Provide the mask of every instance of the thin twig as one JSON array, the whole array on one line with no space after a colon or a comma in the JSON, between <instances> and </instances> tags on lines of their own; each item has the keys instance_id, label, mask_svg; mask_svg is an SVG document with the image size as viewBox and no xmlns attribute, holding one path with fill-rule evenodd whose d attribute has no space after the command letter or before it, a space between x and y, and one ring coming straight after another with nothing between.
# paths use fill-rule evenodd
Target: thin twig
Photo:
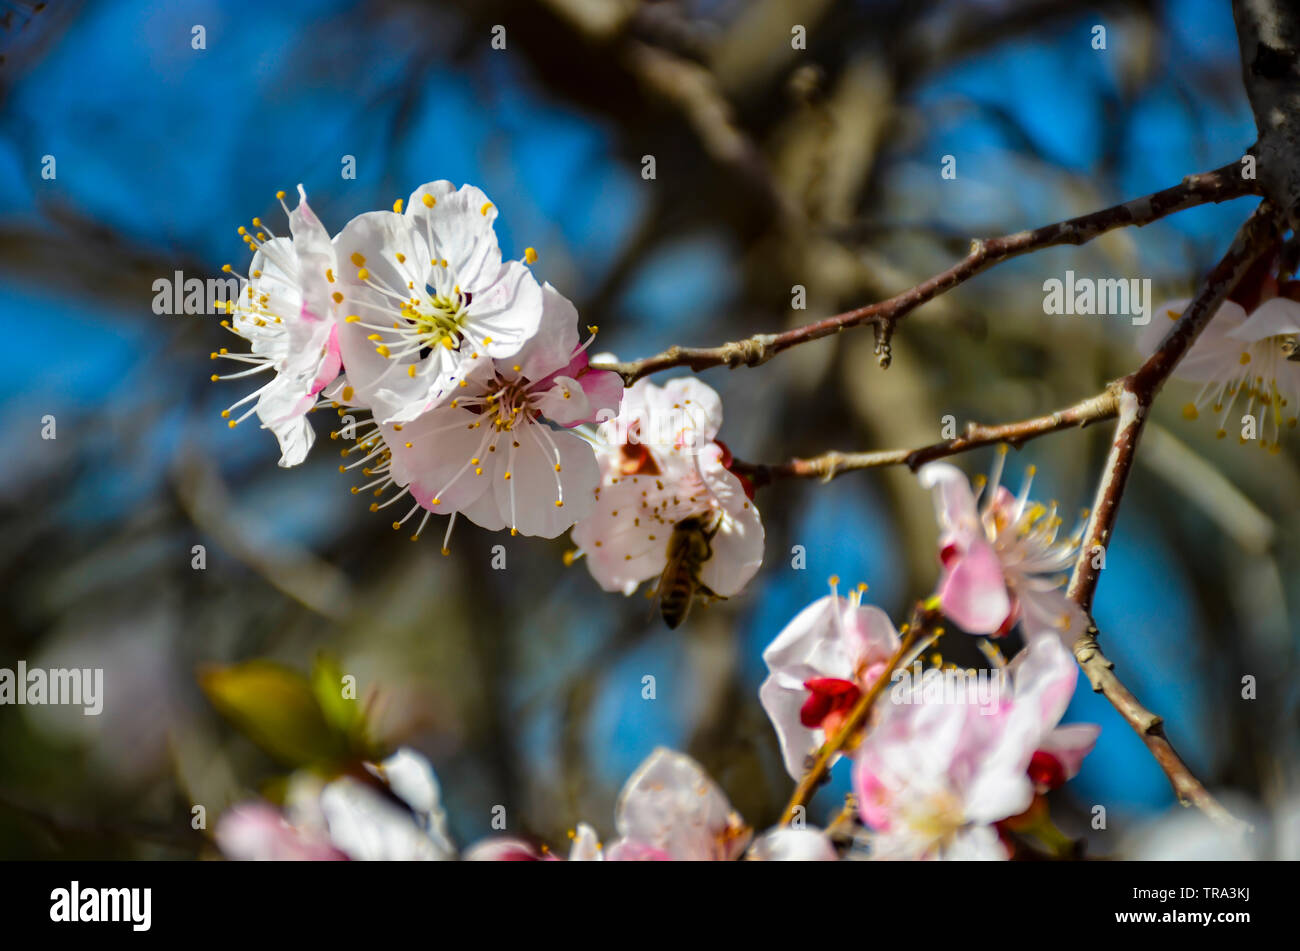
<instances>
[{"instance_id":1,"label":"thin twig","mask_svg":"<svg viewBox=\"0 0 1300 951\"><path fill-rule=\"evenodd\" d=\"M973 242L968 256L946 270L885 301L861 307L779 333L760 334L708 348L672 347L662 353L636 361L592 365L619 373L627 386L643 376L681 366L697 371L719 366L758 366L786 349L870 322L877 332L875 352L881 367L888 367L891 355L890 343L895 326L911 311L999 263L1021 255L1059 245L1081 245L1117 228L1144 225L1184 209L1211 202L1221 202L1257 192L1255 180L1242 178L1240 162L1234 162L1213 171L1189 176L1176 186L1091 213L1035 229Z\"/></svg>"},{"instance_id":2,"label":"thin twig","mask_svg":"<svg viewBox=\"0 0 1300 951\"><path fill-rule=\"evenodd\" d=\"M756 485L761 486L778 479L797 478L813 478L829 481L844 472L901 465L915 471L929 461L992 445L1007 444L1018 448L1023 443L1043 435L1067 429L1080 428L1096 422L1114 418L1118 413L1120 384L1118 380L1100 393L1049 414L1015 422L996 425L969 423L961 436L920 447L866 452L829 452L805 459L796 458L780 464L764 464L734 460L730 467L735 472L745 475Z\"/></svg>"},{"instance_id":3,"label":"thin twig","mask_svg":"<svg viewBox=\"0 0 1300 951\"><path fill-rule=\"evenodd\" d=\"M940 616L937 610L918 603L913 616L913 621L903 633L899 647L883 671L858 701L835 733L826 737L813 762L797 785L779 821L779 825L790 824L799 808L807 805L824 779L831 765L846 745L864 725L876 700L890 682L892 673L913 648L919 639Z\"/></svg>"}]
</instances>

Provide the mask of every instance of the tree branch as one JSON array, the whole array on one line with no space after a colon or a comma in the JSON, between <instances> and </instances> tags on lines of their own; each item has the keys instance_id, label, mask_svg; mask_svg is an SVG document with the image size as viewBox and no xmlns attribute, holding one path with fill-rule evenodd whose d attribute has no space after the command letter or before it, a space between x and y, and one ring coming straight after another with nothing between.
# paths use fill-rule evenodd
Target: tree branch
<instances>
[{"instance_id":1,"label":"tree branch","mask_svg":"<svg viewBox=\"0 0 1300 951\"><path fill-rule=\"evenodd\" d=\"M858 308L779 333L760 334L708 348L672 347L662 353L636 361L593 364L594 368L617 371L628 386L642 377L679 366L698 371L719 366L760 365L786 349L870 322L877 333L875 353L882 368L889 366L891 354L890 342L896 325L911 311L999 263L1024 254L1059 245L1082 245L1115 228L1144 225L1184 209L1211 202L1221 202L1256 192L1256 182L1242 177L1240 163L1234 162L1213 171L1189 176L1176 186L1105 209L1031 230L973 242L968 256L946 270L885 301Z\"/></svg>"},{"instance_id":2,"label":"tree branch","mask_svg":"<svg viewBox=\"0 0 1300 951\"><path fill-rule=\"evenodd\" d=\"M1300 9L1293 0L1234 0L1233 8L1239 41L1243 80L1256 121L1259 138L1255 151L1259 164L1259 179L1262 193L1281 208L1293 228L1300 224Z\"/></svg>"},{"instance_id":3,"label":"tree branch","mask_svg":"<svg viewBox=\"0 0 1300 951\"><path fill-rule=\"evenodd\" d=\"M1156 394L1243 275L1273 246L1279 223L1276 208L1266 201L1241 228L1231 249L1208 276L1196 296L1156 350L1137 370L1120 381L1119 412L1114 438L1067 593L1090 616L1103 561L1096 557L1110 542L1122 498L1131 473L1137 445ZM1242 826L1202 785L1183 762L1164 733L1162 718L1145 708L1114 673L1113 666L1098 647L1096 624L1090 620L1089 629L1075 642L1075 655L1096 692L1102 693L1142 739L1168 777L1180 802L1197 806L1211 818L1229 827Z\"/></svg>"},{"instance_id":4,"label":"tree branch","mask_svg":"<svg viewBox=\"0 0 1300 951\"><path fill-rule=\"evenodd\" d=\"M778 479L793 478L817 478L826 482L847 471L903 465L914 471L929 461L992 445L1008 444L1017 448L1025 442L1043 435L1066 429L1081 428L1099 421L1114 418L1118 412L1121 381L1116 381L1100 393L1049 414L1015 422L996 425L969 423L961 436L916 448L847 453L832 451L807 459L796 458L780 464L763 464L734 460L730 467L735 472L745 475L758 487Z\"/></svg>"}]
</instances>

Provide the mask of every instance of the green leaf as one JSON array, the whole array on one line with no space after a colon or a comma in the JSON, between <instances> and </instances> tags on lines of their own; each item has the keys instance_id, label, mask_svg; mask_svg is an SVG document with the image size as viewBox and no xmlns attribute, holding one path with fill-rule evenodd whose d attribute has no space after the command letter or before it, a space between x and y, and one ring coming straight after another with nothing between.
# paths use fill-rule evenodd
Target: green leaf
<instances>
[{"instance_id":1,"label":"green leaf","mask_svg":"<svg viewBox=\"0 0 1300 951\"><path fill-rule=\"evenodd\" d=\"M199 673L199 683L213 704L232 724L273 757L295 767L333 763L348 757L351 746L347 732L339 728L323 711L316 692L304 674L272 661L253 660L236 665L208 667Z\"/></svg>"},{"instance_id":2,"label":"green leaf","mask_svg":"<svg viewBox=\"0 0 1300 951\"><path fill-rule=\"evenodd\" d=\"M344 696L344 674L336 656L323 651L317 654L311 675L311 687L321 710L328 722L352 741L353 745L359 749L365 747L365 720L363 707L357 698Z\"/></svg>"}]
</instances>

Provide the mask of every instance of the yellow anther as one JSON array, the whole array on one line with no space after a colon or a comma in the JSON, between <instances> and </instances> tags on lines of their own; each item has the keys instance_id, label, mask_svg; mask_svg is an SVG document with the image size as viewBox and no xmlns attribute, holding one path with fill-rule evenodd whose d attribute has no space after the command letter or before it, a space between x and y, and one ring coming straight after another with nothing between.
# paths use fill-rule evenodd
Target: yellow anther
<instances>
[{"instance_id":1,"label":"yellow anther","mask_svg":"<svg viewBox=\"0 0 1300 951\"><path fill-rule=\"evenodd\" d=\"M369 280L369 271L365 268L361 268L358 272L357 279L363 282Z\"/></svg>"},{"instance_id":2,"label":"yellow anther","mask_svg":"<svg viewBox=\"0 0 1300 951\"><path fill-rule=\"evenodd\" d=\"M491 202L485 202L481 209L481 214L485 216L489 213L488 212L493 206Z\"/></svg>"},{"instance_id":3,"label":"yellow anther","mask_svg":"<svg viewBox=\"0 0 1300 951\"><path fill-rule=\"evenodd\" d=\"M278 200L282 200L286 197L286 193L284 190L280 190L276 192L275 196Z\"/></svg>"},{"instance_id":4,"label":"yellow anther","mask_svg":"<svg viewBox=\"0 0 1300 951\"><path fill-rule=\"evenodd\" d=\"M1197 408L1194 403L1188 402L1182 409L1182 414L1185 419L1190 420L1196 420L1199 414Z\"/></svg>"},{"instance_id":5,"label":"yellow anther","mask_svg":"<svg viewBox=\"0 0 1300 951\"><path fill-rule=\"evenodd\" d=\"M397 198L394 202L392 207L394 212L398 214L402 214L404 202L402 198Z\"/></svg>"},{"instance_id":6,"label":"yellow anther","mask_svg":"<svg viewBox=\"0 0 1300 951\"><path fill-rule=\"evenodd\" d=\"M353 252L350 257L351 262L357 267L360 268L364 267L366 260L364 256L359 252Z\"/></svg>"},{"instance_id":7,"label":"yellow anther","mask_svg":"<svg viewBox=\"0 0 1300 951\"><path fill-rule=\"evenodd\" d=\"M422 203L427 207L431 208L436 204L436 200L432 194L426 193L421 196Z\"/></svg>"},{"instance_id":8,"label":"yellow anther","mask_svg":"<svg viewBox=\"0 0 1300 951\"><path fill-rule=\"evenodd\" d=\"M536 262L538 258L538 255L536 251L533 247L527 247L524 251L524 260L530 265Z\"/></svg>"}]
</instances>

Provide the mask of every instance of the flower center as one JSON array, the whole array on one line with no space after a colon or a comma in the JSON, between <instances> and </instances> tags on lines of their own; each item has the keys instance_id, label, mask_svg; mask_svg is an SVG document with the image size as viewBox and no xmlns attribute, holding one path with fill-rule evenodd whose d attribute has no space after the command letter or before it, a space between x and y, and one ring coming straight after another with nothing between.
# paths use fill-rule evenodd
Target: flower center
<instances>
[{"instance_id":1,"label":"flower center","mask_svg":"<svg viewBox=\"0 0 1300 951\"><path fill-rule=\"evenodd\" d=\"M441 294L431 291L424 300L413 297L401 307L400 315L408 322L407 334L415 337L423 347L431 348L441 345L449 349L458 349L463 338L463 326L468 317L467 307L471 300L471 295L455 289L451 294Z\"/></svg>"},{"instance_id":2,"label":"flower center","mask_svg":"<svg viewBox=\"0 0 1300 951\"><path fill-rule=\"evenodd\" d=\"M800 711L800 720L803 726L810 729L822 728L829 734L835 733L861 696L861 689L851 681L835 678L811 678L803 684L810 692Z\"/></svg>"},{"instance_id":3,"label":"flower center","mask_svg":"<svg viewBox=\"0 0 1300 951\"><path fill-rule=\"evenodd\" d=\"M1028 770L1029 777L1036 787L1042 789L1054 789L1064 784L1066 780L1064 767L1058 758L1050 753L1039 750L1032 755Z\"/></svg>"}]
</instances>

